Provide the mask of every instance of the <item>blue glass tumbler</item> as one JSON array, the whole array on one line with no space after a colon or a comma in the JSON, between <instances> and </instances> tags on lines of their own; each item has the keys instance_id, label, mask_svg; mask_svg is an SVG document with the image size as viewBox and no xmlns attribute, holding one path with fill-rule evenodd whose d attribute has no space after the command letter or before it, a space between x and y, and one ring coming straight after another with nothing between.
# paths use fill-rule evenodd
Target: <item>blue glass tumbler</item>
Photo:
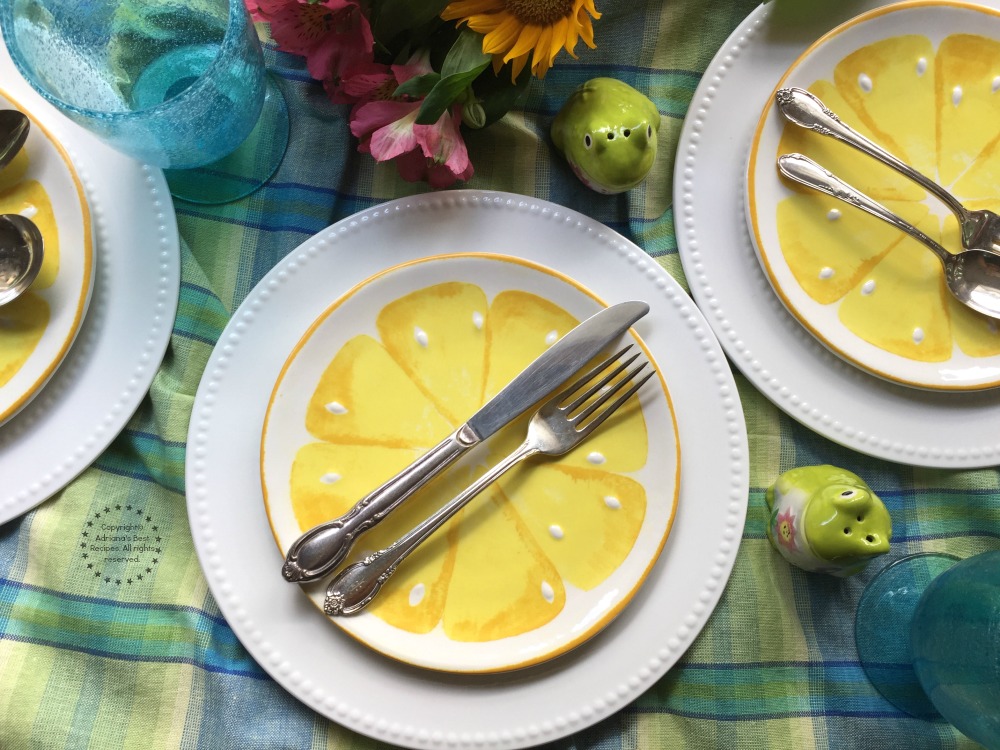
<instances>
[{"instance_id":1,"label":"blue glass tumbler","mask_svg":"<svg viewBox=\"0 0 1000 750\"><path fill-rule=\"evenodd\" d=\"M967 736L992 750L1000 748L1000 551L992 551L961 560L949 555L928 553L908 556L888 566L867 586L859 602L855 625L856 642L863 669L879 692L900 709L913 716L927 719L944 718Z\"/></svg>"},{"instance_id":2,"label":"blue glass tumbler","mask_svg":"<svg viewBox=\"0 0 1000 750\"><path fill-rule=\"evenodd\" d=\"M246 195L270 179L284 155L288 134L288 115L283 96L266 73L259 39L242 0L0 0L0 31L17 69L33 88L61 112L117 150L164 170L173 195L197 202L218 204Z\"/></svg>"}]
</instances>

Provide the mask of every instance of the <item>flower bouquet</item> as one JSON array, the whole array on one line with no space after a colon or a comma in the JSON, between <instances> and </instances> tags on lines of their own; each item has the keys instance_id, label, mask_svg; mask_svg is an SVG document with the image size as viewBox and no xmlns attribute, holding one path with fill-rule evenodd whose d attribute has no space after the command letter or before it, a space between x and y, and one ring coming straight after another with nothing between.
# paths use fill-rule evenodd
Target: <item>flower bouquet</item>
<instances>
[{"instance_id":1,"label":"flower bouquet","mask_svg":"<svg viewBox=\"0 0 1000 750\"><path fill-rule=\"evenodd\" d=\"M433 188L445 187L474 175L460 127L482 128L501 118L517 101L532 76L542 78L563 49L573 57L578 40L594 49L592 20L600 17L592 0L306 0L244 0L254 21L269 24L271 37L280 50L304 57L309 74L323 85L332 102L350 104L350 130L359 140L358 150L380 161L395 160L400 176L409 181L427 181Z\"/></svg>"}]
</instances>

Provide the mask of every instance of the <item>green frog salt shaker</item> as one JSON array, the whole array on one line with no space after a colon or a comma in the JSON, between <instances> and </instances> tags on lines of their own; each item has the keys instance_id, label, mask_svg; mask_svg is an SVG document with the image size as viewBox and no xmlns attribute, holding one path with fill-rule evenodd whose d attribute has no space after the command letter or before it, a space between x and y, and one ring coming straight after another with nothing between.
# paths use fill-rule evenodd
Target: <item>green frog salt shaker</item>
<instances>
[{"instance_id":1,"label":"green frog salt shaker","mask_svg":"<svg viewBox=\"0 0 1000 750\"><path fill-rule=\"evenodd\" d=\"M775 549L790 563L808 571L826 573L841 577L852 575L862 570L872 558L888 552L891 534L891 519L883 503L861 478L849 471L828 465L798 467L784 473L766 493L765 500L771 512L767 535Z\"/></svg>"},{"instance_id":2,"label":"green frog salt shaker","mask_svg":"<svg viewBox=\"0 0 1000 750\"><path fill-rule=\"evenodd\" d=\"M638 185L647 175L655 160L660 115L651 100L629 85L616 79L603 77L589 80L574 90L552 123L551 134L556 148L564 155L574 172L582 182L595 191L606 194L622 193Z\"/></svg>"}]
</instances>

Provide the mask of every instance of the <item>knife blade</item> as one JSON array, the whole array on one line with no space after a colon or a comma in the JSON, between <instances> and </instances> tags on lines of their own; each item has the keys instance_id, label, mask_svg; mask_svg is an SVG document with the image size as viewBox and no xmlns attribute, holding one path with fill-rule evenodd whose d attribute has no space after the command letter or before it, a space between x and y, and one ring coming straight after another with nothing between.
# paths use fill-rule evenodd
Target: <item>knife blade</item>
<instances>
[{"instance_id":1,"label":"knife blade","mask_svg":"<svg viewBox=\"0 0 1000 750\"><path fill-rule=\"evenodd\" d=\"M649 311L649 305L640 301L628 301L611 306L586 319L551 346L448 437L394 477L364 497L344 515L307 530L288 549L281 574L288 582L308 582L323 577L342 562L359 536L374 526L414 492L469 450L518 417L542 399L551 394Z\"/></svg>"}]
</instances>

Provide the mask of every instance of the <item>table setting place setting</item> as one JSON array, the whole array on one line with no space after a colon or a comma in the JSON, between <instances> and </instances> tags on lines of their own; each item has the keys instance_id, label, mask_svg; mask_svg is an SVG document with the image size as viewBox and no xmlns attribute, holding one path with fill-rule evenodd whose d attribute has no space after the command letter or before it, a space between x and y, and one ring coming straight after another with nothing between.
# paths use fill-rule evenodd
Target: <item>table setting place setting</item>
<instances>
[{"instance_id":1,"label":"table setting place setting","mask_svg":"<svg viewBox=\"0 0 1000 750\"><path fill-rule=\"evenodd\" d=\"M3 750L445 748L1000 748L1000 0L640 0L0 0L0 746Z\"/></svg>"}]
</instances>

